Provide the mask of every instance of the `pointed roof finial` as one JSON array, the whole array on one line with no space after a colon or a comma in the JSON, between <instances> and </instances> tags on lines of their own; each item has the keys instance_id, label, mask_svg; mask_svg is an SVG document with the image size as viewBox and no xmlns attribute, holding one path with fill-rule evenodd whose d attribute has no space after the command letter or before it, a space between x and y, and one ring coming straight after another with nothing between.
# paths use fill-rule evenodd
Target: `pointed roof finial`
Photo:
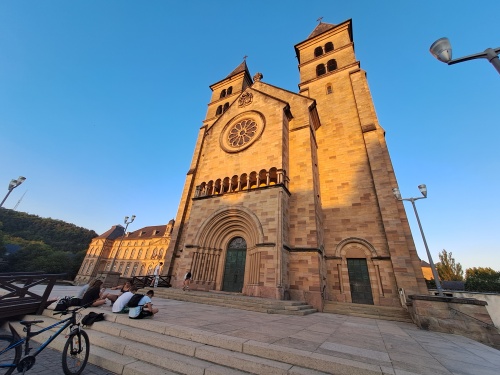
<instances>
[{"instance_id":1,"label":"pointed roof finial","mask_svg":"<svg viewBox=\"0 0 500 375\"><path fill-rule=\"evenodd\" d=\"M319 23L320 25L322 22L323 17L319 17L317 20Z\"/></svg>"},{"instance_id":2,"label":"pointed roof finial","mask_svg":"<svg viewBox=\"0 0 500 375\"><path fill-rule=\"evenodd\" d=\"M247 61L246 60L246 58L249 56L245 55L243 58L243 60Z\"/></svg>"}]
</instances>

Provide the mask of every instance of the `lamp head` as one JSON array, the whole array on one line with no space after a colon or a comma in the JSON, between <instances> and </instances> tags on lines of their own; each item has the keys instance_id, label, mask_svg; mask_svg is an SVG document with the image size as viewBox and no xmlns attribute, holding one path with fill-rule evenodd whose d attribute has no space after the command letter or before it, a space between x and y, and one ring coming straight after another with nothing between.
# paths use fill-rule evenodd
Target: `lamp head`
<instances>
[{"instance_id":1,"label":"lamp head","mask_svg":"<svg viewBox=\"0 0 500 375\"><path fill-rule=\"evenodd\" d=\"M444 37L439 39L432 44L430 48L430 52L434 57L440 61L445 63L449 63L452 59L452 48L449 39Z\"/></svg>"},{"instance_id":2,"label":"lamp head","mask_svg":"<svg viewBox=\"0 0 500 375\"><path fill-rule=\"evenodd\" d=\"M396 199L401 200L401 198L402 198L400 193L399 188L393 188L392 190L394 195Z\"/></svg>"},{"instance_id":3,"label":"lamp head","mask_svg":"<svg viewBox=\"0 0 500 375\"><path fill-rule=\"evenodd\" d=\"M137 215L132 215L131 219L131 223L132 222L135 220L136 216Z\"/></svg>"},{"instance_id":4,"label":"lamp head","mask_svg":"<svg viewBox=\"0 0 500 375\"><path fill-rule=\"evenodd\" d=\"M126 224L129 218L128 216L125 216L124 221L125 225Z\"/></svg>"},{"instance_id":5,"label":"lamp head","mask_svg":"<svg viewBox=\"0 0 500 375\"><path fill-rule=\"evenodd\" d=\"M424 197L427 197L427 189L425 184L422 184L418 186L419 189L421 193Z\"/></svg>"},{"instance_id":6,"label":"lamp head","mask_svg":"<svg viewBox=\"0 0 500 375\"><path fill-rule=\"evenodd\" d=\"M8 189L9 190L10 190L14 189L17 185L17 180L13 179L12 179L9 184Z\"/></svg>"}]
</instances>

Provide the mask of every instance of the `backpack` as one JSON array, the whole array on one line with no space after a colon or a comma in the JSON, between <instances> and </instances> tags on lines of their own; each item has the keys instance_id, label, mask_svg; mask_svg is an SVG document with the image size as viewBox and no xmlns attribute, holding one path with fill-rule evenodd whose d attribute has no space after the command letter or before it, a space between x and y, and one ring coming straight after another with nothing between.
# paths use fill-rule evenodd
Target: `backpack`
<instances>
[{"instance_id":1,"label":"backpack","mask_svg":"<svg viewBox=\"0 0 500 375\"><path fill-rule=\"evenodd\" d=\"M143 294L139 294L137 293L133 295L127 304L128 307L131 308L139 306L139 303L142 298L145 295Z\"/></svg>"},{"instance_id":2,"label":"backpack","mask_svg":"<svg viewBox=\"0 0 500 375\"><path fill-rule=\"evenodd\" d=\"M83 326L91 326L94 322L101 321L105 320L104 315L104 313L100 313L90 312L82 318L81 322Z\"/></svg>"},{"instance_id":3,"label":"backpack","mask_svg":"<svg viewBox=\"0 0 500 375\"><path fill-rule=\"evenodd\" d=\"M70 302L72 298L71 296L67 296L60 298L57 302L56 307L55 305L54 311L66 311L70 306Z\"/></svg>"}]
</instances>

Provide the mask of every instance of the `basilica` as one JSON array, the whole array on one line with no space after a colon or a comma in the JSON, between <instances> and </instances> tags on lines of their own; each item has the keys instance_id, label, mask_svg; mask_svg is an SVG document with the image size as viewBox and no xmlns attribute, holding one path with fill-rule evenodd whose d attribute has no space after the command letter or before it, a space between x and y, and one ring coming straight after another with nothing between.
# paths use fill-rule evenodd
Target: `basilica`
<instances>
[{"instance_id":1,"label":"basilica","mask_svg":"<svg viewBox=\"0 0 500 375\"><path fill-rule=\"evenodd\" d=\"M198 134L175 220L164 226L144 228L120 239L127 243L116 258L115 251L124 227L119 227L93 241L77 278L87 279L109 267L115 257L119 268L112 267L126 277L147 273L159 259L164 263L162 274L170 276L172 287L181 288L185 272L192 272L191 289L206 291L214 290L275 299L304 300L320 310L324 300L400 307L399 293L402 289L408 294L428 293L402 201L395 200L392 191L397 182L385 140L385 132L378 122L366 76L355 56L351 19L339 24L319 23L307 38L294 46L300 74L297 93L267 83L262 73L251 74L245 60L225 77L213 83L206 115Z\"/></svg>"}]
</instances>

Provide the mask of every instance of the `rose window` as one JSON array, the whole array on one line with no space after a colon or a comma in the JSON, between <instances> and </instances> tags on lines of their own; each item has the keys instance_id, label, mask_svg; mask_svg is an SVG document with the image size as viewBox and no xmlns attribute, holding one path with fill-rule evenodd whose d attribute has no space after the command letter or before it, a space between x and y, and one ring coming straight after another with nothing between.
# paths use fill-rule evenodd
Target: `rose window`
<instances>
[{"instance_id":1,"label":"rose window","mask_svg":"<svg viewBox=\"0 0 500 375\"><path fill-rule=\"evenodd\" d=\"M256 135L257 131L257 125L255 121L247 118L240 121L232 126L227 136L229 145L233 147L240 147L250 141Z\"/></svg>"}]
</instances>

